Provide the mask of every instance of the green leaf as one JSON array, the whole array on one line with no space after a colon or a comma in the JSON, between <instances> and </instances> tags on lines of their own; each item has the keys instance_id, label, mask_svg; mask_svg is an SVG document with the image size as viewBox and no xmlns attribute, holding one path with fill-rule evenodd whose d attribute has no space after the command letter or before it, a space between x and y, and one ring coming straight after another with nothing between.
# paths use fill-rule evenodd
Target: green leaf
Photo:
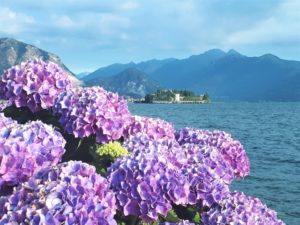
<instances>
[{"instance_id":1,"label":"green leaf","mask_svg":"<svg viewBox=\"0 0 300 225\"><path fill-rule=\"evenodd\" d=\"M76 150L78 150L82 143L82 139L80 139L76 148Z\"/></svg>"},{"instance_id":2,"label":"green leaf","mask_svg":"<svg viewBox=\"0 0 300 225\"><path fill-rule=\"evenodd\" d=\"M168 215L164 218L166 221L171 222L178 222L179 220L178 216L174 210L170 210L172 211L169 211Z\"/></svg>"},{"instance_id":3,"label":"green leaf","mask_svg":"<svg viewBox=\"0 0 300 225\"><path fill-rule=\"evenodd\" d=\"M199 212L197 212L194 217L193 220L193 222L198 223L200 223L201 217Z\"/></svg>"}]
</instances>

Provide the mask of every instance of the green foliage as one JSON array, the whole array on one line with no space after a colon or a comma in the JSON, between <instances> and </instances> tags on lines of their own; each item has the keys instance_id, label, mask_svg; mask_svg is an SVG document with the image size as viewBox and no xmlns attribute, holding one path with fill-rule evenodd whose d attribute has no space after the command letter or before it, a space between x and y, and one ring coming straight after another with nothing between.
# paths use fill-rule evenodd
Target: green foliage
<instances>
[{"instance_id":1,"label":"green foliage","mask_svg":"<svg viewBox=\"0 0 300 225\"><path fill-rule=\"evenodd\" d=\"M151 94L147 94L145 97L145 102L147 103L151 103L153 100L153 95Z\"/></svg>"},{"instance_id":2,"label":"green foliage","mask_svg":"<svg viewBox=\"0 0 300 225\"><path fill-rule=\"evenodd\" d=\"M200 223L201 219L200 213L201 209L195 205L190 205L185 207L185 206L178 205L174 205L173 208L176 215L178 215L178 218L184 220L188 220L197 224L198 223Z\"/></svg>"},{"instance_id":3,"label":"green foliage","mask_svg":"<svg viewBox=\"0 0 300 225\"><path fill-rule=\"evenodd\" d=\"M205 93L203 97L203 100L208 101L210 101L210 97L209 97L208 93Z\"/></svg>"},{"instance_id":4,"label":"green foliage","mask_svg":"<svg viewBox=\"0 0 300 225\"><path fill-rule=\"evenodd\" d=\"M179 221L179 220L178 216L174 210L171 210L168 214L164 219L165 221L172 222L174 223Z\"/></svg>"}]
</instances>

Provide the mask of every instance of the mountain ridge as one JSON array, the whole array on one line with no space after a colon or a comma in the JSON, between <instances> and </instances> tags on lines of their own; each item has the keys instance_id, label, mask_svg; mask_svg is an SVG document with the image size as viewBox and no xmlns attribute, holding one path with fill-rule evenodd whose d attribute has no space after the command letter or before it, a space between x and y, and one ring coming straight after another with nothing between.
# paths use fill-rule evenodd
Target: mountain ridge
<instances>
[{"instance_id":1,"label":"mountain ridge","mask_svg":"<svg viewBox=\"0 0 300 225\"><path fill-rule=\"evenodd\" d=\"M104 88L109 91L116 92L121 95L126 96L137 98L141 98L150 93L154 92L160 88L160 87L155 81L151 80L147 74L135 68L128 68L113 76L109 76L99 77L97 80L87 81L85 85L92 86L96 83Z\"/></svg>"},{"instance_id":2,"label":"mountain ridge","mask_svg":"<svg viewBox=\"0 0 300 225\"><path fill-rule=\"evenodd\" d=\"M186 89L200 94L206 92L214 99L225 100L269 101L267 100L278 101L300 101L300 62L295 60L284 60L275 55L269 53L259 56L249 57L238 52L232 49L226 52L219 49L212 49L201 54L195 55L182 59L175 59L164 61L155 60L156 68L148 73L149 78L158 82L162 88L171 89ZM110 76L107 71L111 71L115 70L119 73L128 67L138 68L144 72L140 67L140 63L131 62L130 64L119 64L116 68L115 64L101 68L101 74L92 73L82 79L87 81L89 76L94 75L93 79L104 76ZM148 61L142 62L145 66Z\"/></svg>"},{"instance_id":3,"label":"mountain ridge","mask_svg":"<svg viewBox=\"0 0 300 225\"><path fill-rule=\"evenodd\" d=\"M81 79L89 86L96 85L102 85L109 90L119 92L120 94L141 97L159 88L189 90L199 94L208 92L212 99L223 100L272 101L300 101L300 61L282 59L275 55L269 53L253 57L249 57L240 53L233 49L226 52L219 49L212 49L203 53L191 56L181 59L172 58L162 59L154 59L138 62L139 63L132 62L125 64L117 63L104 67L102 67L93 72L88 74L80 74ZM59 57L54 54L48 52L31 45L16 40L11 38L0 38L0 73L9 68L31 58L40 58L46 61L51 61L57 63L69 74L71 79L79 85L81 84L72 72L64 65Z\"/></svg>"}]
</instances>

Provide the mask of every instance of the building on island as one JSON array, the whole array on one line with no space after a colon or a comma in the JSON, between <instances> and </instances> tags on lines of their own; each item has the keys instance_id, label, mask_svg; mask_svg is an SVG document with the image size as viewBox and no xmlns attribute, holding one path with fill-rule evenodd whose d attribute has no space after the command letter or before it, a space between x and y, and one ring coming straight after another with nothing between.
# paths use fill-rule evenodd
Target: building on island
<instances>
[{"instance_id":1,"label":"building on island","mask_svg":"<svg viewBox=\"0 0 300 225\"><path fill-rule=\"evenodd\" d=\"M196 104L209 103L210 99L207 93L206 93L202 95L197 95L193 92L184 90L185 91L179 90L159 90L155 92L156 93L145 95L145 103L167 104Z\"/></svg>"}]
</instances>

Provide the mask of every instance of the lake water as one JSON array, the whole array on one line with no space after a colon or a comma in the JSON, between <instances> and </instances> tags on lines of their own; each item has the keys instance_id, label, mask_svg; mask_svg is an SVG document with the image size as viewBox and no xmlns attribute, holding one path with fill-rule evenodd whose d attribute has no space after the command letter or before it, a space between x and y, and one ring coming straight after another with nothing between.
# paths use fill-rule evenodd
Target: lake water
<instances>
[{"instance_id":1,"label":"lake water","mask_svg":"<svg viewBox=\"0 0 300 225\"><path fill-rule=\"evenodd\" d=\"M130 111L134 114L152 117L158 117L173 123L177 128L186 127L192 127L212 130L216 129L223 130L231 134L234 138L239 140L244 146L250 159L251 167L251 174L246 178L233 184L231 189L245 192L248 195L258 197L271 208L278 212L278 217L284 221L288 225L300 225L300 103L258 103L236 102L234 103L214 103L206 105L182 105L170 104L166 105L152 104L129 104Z\"/></svg>"}]
</instances>

